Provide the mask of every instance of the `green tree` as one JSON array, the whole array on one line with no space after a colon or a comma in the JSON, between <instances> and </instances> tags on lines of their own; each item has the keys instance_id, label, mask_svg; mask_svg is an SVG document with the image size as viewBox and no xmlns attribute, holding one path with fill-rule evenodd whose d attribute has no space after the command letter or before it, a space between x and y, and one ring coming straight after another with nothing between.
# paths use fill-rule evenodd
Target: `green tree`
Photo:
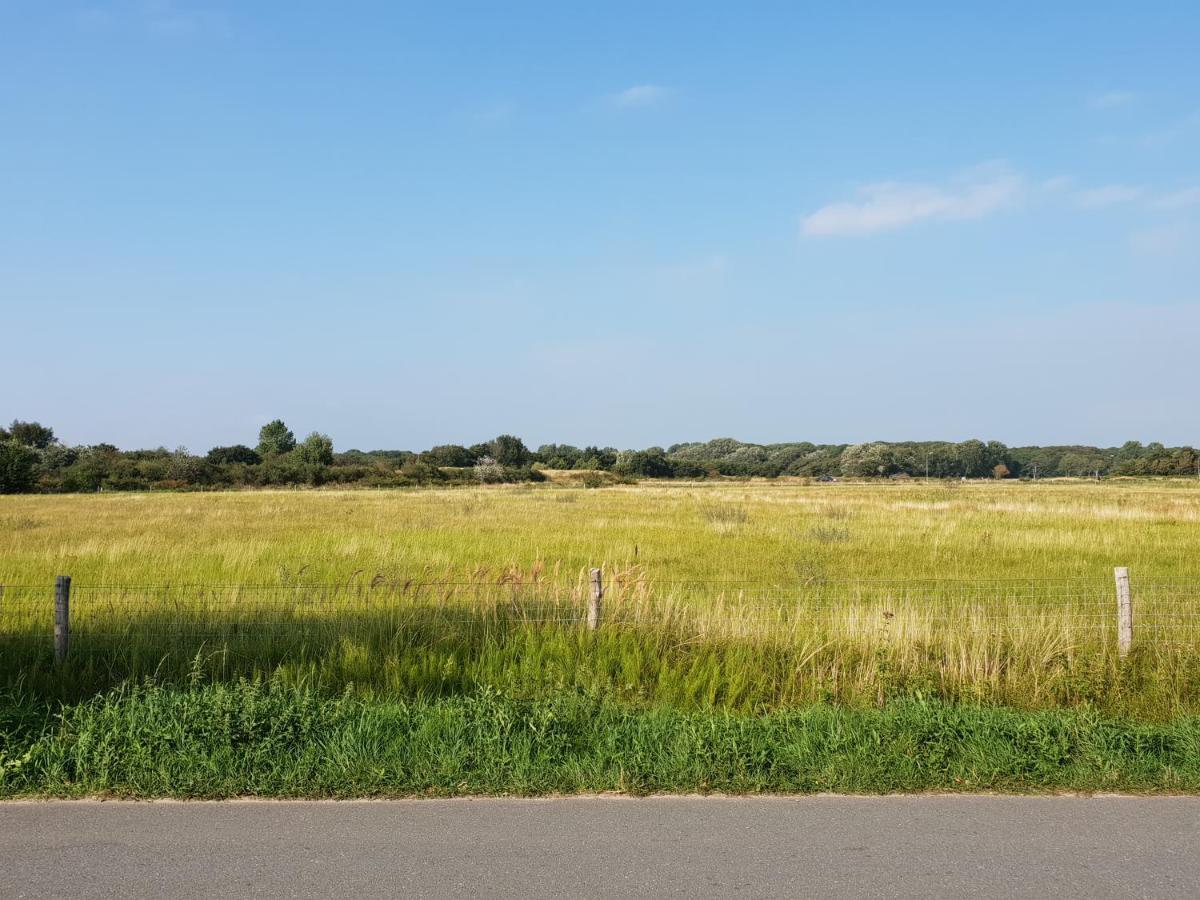
<instances>
[{"instance_id":1,"label":"green tree","mask_svg":"<svg viewBox=\"0 0 1200 900\"><path fill-rule=\"evenodd\" d=\"M656 478L664 478L673 476L673 469L662 448L653 447L642 451L625 451L620 454L613 470L621 474Z\"/></svg>"},{"instance_id":2,"label":"green tree","mask_svg":"<svg viewBox=\"0 0 1200 900\"><path fill-rule=\"evenodd\" d=\"M329 466L333 461L333 443L330 437L313 431L296 447L294 452L297 459L306 466L311 467Z\"/></svg>"},{"instance_id":3,"label":"green tree","mask_svg":"<svg viewBox=\"0 0 1200 900\"><path fill-rule=\"evenodd\" d=\"M551 469L572 469L582 458L582 451L578 448L571 445L561 444L542 444L535 454L537 459Z\"/></svg>"},{"instance_id":4,"label":"green tree","mask_svg":"<svg viewBox=\"0 0 1200 900\"><path fill-rule=\"evenodd\" d=\"M259 433L258 453L263 457L283 455L292 451L296 446L296 440L294 434L282 420L276 419L263 426Z\"/></svg>"},{"instance_id":5,"label":"green tree","mask_svg":"<svg viewBox=\"0 0 1200 900\"><path fill-rule=\"evenodd\" d=\"M601 448L593 446L587 446L581 453L581 457L573 468L581 470L595 469L604 470L611 470L616 463L618 454L614 448Z\"/></svg>"},{"instance_id":6,"label":"green tree","mask_svg":"<svg viewBox=\"0 0 1200 900\"><path fill-rule=\"evenodd\" d=\"M990 474L989 458L987 445L976 439L971 439L959 443L956 447L956 455L959 468L958 474L968 477L985 477Z\"/></svg>"},{"instance_id":7,"label":"green tree","mask_svg":"<svg viewBox=\"0 0 1200 900\"><path fill-rule=\"evenodd\" d=\"M36 422L25 422L14 420L9 427L8 431L10 439L24 446L42 450L47 448L55 442L53 430Z\"/></svg>"},{"instance_id":8,"label":"green tree","mask_svg":"<svg viewBox=\"0 0 1200 900\"><path fill-rule=\"evenodd\" d=\"M473 466L476 458L466 447L450 444L452 445L440 445L423 452L418 456L421 463L436 467L444 467L463 468Z\"/></svg>"},{"instance_id":9,"label":"green tree","mask_svg":"<svg viewBox=\"0 0 1200 900\"><path fill-rule=\"evenodd\" d=\"M65 472L64 483L68 490L77 491L95 491L100 489L106 480L113 477L121 462L120 451L112 444L98 444L84 449L80 452L77 461Z\"/></svg>"},{"instance_id":10,"label":"green tree","mask_svg":"<svg viewBox=\"0 0 1200 900\"><path fill-rule=\"evenodd\" d=\"M38 454L28 446L11 439L0 443L0 494L21 493L32 490L34 483L34 470L38 460Z\"/></svg>"},{"instance_id":11,"label":"green tree","mask_svg":"<svg viewBox=\"0 0 1200 900\"><path fill-rule=\"evenodd\" d=\"M490 454L497 464L506 467L520 467L528 465L532 459L532 455L520 438L510 435L500 435L490 443Z\"/></svg>"},{"instance_id":12,"label":"green tree","mask_svg":"<svg viewBox=\"0 0 1200 900\"><path fill-rule=\"evenodd\" d=\"M171 480L183 482L187 484L201 484L208 480L210 468L204 459L190 454L186 447L180 446L170 455L168 465L168 476Z\"/></svg>"},{"instance_id":13,"label":"green tree","mask_svg":"<svg viewBox=\"0 0 1200 900\"><path fill-rule=\"evenodd\" d=\"M846 448L841 457L841 472L848 477L874 477L888 475L896 470L895 455L893 449L882 441L873 443L853 445Z\"/></svg>"},{"instance_id":14,"label":"green tree","mask_svg":"<svg viewBox=\"0 0 1200 900\"><path fill-rule=\"evenodd\" d=\"M241 444L225 447L214 447L208 453L206 458L209 463L216 465L238 464L255 465L260 464L263 458L254 450Z\"/></svg>"}]
</instances>

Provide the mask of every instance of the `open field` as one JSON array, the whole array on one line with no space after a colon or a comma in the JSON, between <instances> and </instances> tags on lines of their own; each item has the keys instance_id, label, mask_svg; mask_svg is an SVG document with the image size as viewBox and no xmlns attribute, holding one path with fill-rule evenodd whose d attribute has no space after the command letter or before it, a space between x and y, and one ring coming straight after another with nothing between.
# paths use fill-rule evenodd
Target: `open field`
<instances>
[{"instance_id":1,"label":"open field","mask_svg":"<svg viewBox=\"0 0 1200 900\"><path fill-rule=\"evenodd\" d=\"M538 566L571 578L587 565L619 570L637 566L655 581L692 580L951 579L1107 577L1113 565L1127 565L1144 576L1200 575L1200 480L1151 480L1123 482L959 483L910 484L658 483L595 490L521 486L444 490L124 494L0 497L0 583L46 582L64 572L81 582L130 584L339 582L471 574L483 566L495 573L512 566L526 574Z\"/></svg>"},{"instance_id":2,"label":"open field","mask_svg":"<svg viewBox=\"0 0 1200 900\"><path fill-rule=\"evenodd\" d=\"M0 504L0 793L239 794L331 795L609 790L1200 789L1200 490L1191 481L1123 483L960 484L659 484L587 490L556 486L374 492L299 492L3 497ZM1127 658L1117 654L1113 565L1133 569L1136 638ZM72 575L70 656L61 666L53 656L53 577ZM599 629L586 628L587 568L603 566L607 590Z\"/></svg>"},{"instance_id":3,"label":"open field","mask_svg":"<svg viewBox=\"0 0 1200 900\"><path fill-rule=\"evenodd\" d=\"M1094 702L1107 710L1160 719L1200 709L1200 579L1200 491L1191 481L1105 484L659 484L598 490L514 487L446 491L217 493L3 498L0 580L5 586L6 680L55 697L80 698L133 677L276 675L337 690L346 686L400 696L457 694L486 686L529 698L578 689L631 702L754 711L822 701L869 703L915 694L1034 707ZM1134 655L1123 661L1116 656L1112 565L1133 568L1139 626ZM73 651L68 666L54 669L50 655L52 577L58 572L73 575ZM587 566L603 566L608 584L603 628L593 633L583 629Z\"/></svg>"}]
</instances>

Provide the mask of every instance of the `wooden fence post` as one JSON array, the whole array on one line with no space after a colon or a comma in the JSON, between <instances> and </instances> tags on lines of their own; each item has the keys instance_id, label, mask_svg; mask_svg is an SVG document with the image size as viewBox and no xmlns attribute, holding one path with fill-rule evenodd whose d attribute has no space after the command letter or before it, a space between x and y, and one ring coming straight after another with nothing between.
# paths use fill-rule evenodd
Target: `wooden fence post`
<instances>
[{"instance_id":1,"label":"wooden fence post","mask_svg":"<svg viewBox=\"0 0 1200 900\"><path fill-rule=\"evenodd\" d=\"M55 591L54 648L55 662L62 665L68 657L70 629L69 618L71 576L60 575L56 578Z\"/></svg>"},{"instance_id":2,"label":"wooden fence post","mask_svg":"<svg viewBox=\"0 0 1200 900\"><path fill-rule=\"evenodd\" d=\"M1129 575L1129 569L1125 567L1116 567L1114 571L1117 597L1118 626L1117 635L1118 653L1120 657L1125 657L1131 648L1133 636L1133 614Z\"/></svg>"},{"instance_id":3,"label":"wooden fence post","mask_svg":"<svg viewBox=\"0 0 1200 900\"><path fill-rule=\"evenodd\" d=\"M589 631L598 629L601 619L603 591L602 572L600 568L591 568L590 573L590 583L591 587L587 618L587 624Z\"/></svg>"}]
</instances>

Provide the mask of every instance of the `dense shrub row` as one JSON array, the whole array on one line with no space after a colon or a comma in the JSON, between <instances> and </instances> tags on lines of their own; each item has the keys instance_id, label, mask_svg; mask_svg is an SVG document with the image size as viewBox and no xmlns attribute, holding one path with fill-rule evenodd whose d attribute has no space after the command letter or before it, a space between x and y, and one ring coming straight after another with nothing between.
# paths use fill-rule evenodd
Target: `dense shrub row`
<instances>
[{"instance_id":1,"label":"dense shrub row","mask_svg":"<svg viewBox=\"0 0 1200 900\"><path fill-rule=\"evenodd\" d=\"M817 444L804 442L761 445L723 439L638 450L546 444L533 451L511 434L474 446L442 445L420 452L395 450L335 452L331 438L315 431L300 442L282 421L276 420L261 428L258 444L215 447L201 457L184 448L123 451L110 444L71 447L57 441L51 429L36 423L14 421L8 430L0 429L0 492L92 492L106 490L191 489L337 484L387 487L444 483L492 483L543 480L542 469L610 472L622 478L780 477L851 478L895 477L982 478L1130 475L1137 476L1200 475L1200 454L1191 447L1166 448L1162 444L1129 442L1117 448L1070 446L1012 448L995 441Z\"/></svg>"},{"instance_id":2,"label":"dense shrub row","mask_svg":"<svg viewBox=\"0 0 1200 900\"><path fill-rule=\"evenodd\" d=\"M215 447L201 457L184 448L122 451L113 445L68 446L56 440L52 430L36 423L14 422L7 431L0 428L0 493L41 491L53 493L135 490L208 489L332 484L390 487L444 483L493 483L543 480L544 476L533 466L534 458L519 440L506 435L451 461L439 460L439 453L415 453L404 451L334 452L332 439L316 431L301 441L278 419L262 428L256 448L243 445Z\"/></svg>"}]
</instances>

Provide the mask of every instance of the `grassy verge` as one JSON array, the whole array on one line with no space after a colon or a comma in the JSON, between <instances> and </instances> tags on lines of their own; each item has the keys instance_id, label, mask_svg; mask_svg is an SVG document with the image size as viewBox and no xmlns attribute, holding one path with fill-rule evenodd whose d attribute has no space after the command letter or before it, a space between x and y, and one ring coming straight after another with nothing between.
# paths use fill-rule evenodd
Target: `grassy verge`
<instances>
[{"instance_id":1,"label":"grassy verge","mask_svg":"<svg viewBox=\"0 0 1200 900\"><path fill-rule=\"evenodd\" d=\"M316 797L604 792L731 792L1054 791L1200 791L1200 718L1182 717L1161 725L1106 717L1086 708L1037 711L907 700L871 710L819 705L749 716L725 711L635 707L573 693L524 701L489 691L468 695L414 700L330 696L276 680L186 686L152 685L126 687L56 711L13 696L0 703L0 796L109 794L133 796L218 797L241 795Z\"/></svg>"},{"instance_id":2,"label":"grassy verge","mask_svg":"<svg viewBox=\"0 0 1200 900\"><path fill-rule=\"evenodd\" d=\"M594 633L570 618L572 607L548 607L523 600L423 604L392 595L336 604L255 604L223 596L210 608L157 596L136 614L84 596L73 607L71 654L65 664L55 663L44 607L24 631L0 629L0 690L19 689L30 701L76 703L147 677L162 685L276 679L336 693L350 686L360 697L447 697L491 690L524 700L577 692L634 705L753 714L822 703L861 707L914 696L1029 710L1090 705L1106 715L1160 722L1200 713L1200 643L1194 628L1185 647L1138 643L1126 659L1117 655L1114 636L1043 609L1002 617L996 609L939 609L933 601L836 601L822 609L654 604L614 603L604 627ZM0 605L0 616L14 621L19 599L9 595Z\"/></svg>"}]
</instances>

